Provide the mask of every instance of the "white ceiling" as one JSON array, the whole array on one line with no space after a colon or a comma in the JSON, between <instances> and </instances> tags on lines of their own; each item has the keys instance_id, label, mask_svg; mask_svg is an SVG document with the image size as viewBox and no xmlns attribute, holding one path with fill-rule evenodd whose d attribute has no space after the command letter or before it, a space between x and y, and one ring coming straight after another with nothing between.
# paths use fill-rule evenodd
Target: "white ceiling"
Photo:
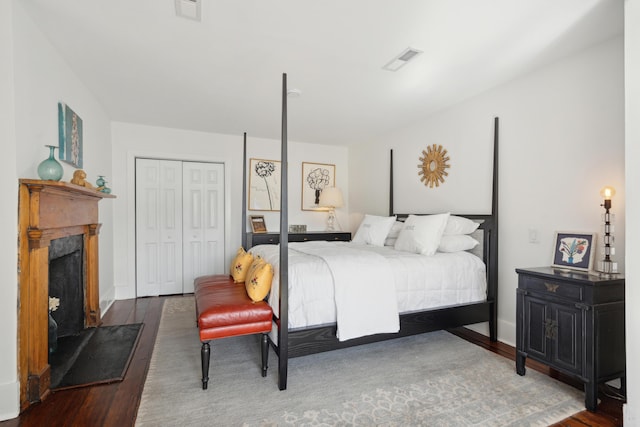
<instances>
[{"instance_id":1,"label":"white ceiling","mask_svg":"<svg viewBox=\"0 0 640 427\"><path fill-rule=\"evenodd\" d=\"M289 138L298 141L331 144L360 143L408 124L550 62L623 32L623 1L614 0L202 0L202 21L198 22L176 16L174 0L20 0L26 10L114 120L219 133L240 134L245 131L252 137L280 138L282 72L287 72L289 87L302 91L301 97L289 100ZM381 67L409 46L425 52L397 72L384 71Z\"/></svg>"}]
</instances>

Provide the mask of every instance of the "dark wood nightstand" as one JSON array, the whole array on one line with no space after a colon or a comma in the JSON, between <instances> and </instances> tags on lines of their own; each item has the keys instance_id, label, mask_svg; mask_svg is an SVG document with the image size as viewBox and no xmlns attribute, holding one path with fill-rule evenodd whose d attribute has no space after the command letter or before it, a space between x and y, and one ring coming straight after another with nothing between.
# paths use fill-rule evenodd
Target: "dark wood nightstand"
<instances>
[{"instance_id":1,"label":"dark wood nightstand","mask_svg":"<svg viewBox=\"0 0 640 427\"><path fill-rule=\"evenodd\" d=\"M288 242L320 241L351 241L351 232L307 232L305 233L288 233ZM247 249L259 244L278 244L280 239L280 233L255 233L249 232L247 235Z\"/></svg>"},{"instance_id":2,"label":"dark wood nightstand","mask_svg":"<svg viewBox=\"0 0 640 427\"><path fill-rule=\"evenodd\" d=\"M588 410L596 411L598 383L620 378L622 395L626 394L625 373L625 294L625 282L623 276L602 277L584 272L542 267L527 269L516 269L518 280L516 316L516 370L519 375L525 375L525 361L527 357L543 363L558 371L574 377L585 383L585 405Z\"/></svg>"}]
</instances>

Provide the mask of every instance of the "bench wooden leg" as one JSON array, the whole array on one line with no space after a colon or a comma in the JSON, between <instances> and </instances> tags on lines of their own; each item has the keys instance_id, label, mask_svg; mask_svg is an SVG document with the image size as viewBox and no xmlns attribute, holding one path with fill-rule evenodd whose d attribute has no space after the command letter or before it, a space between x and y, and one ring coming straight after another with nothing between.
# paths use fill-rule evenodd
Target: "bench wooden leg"
<instances>
[{"instance_id":1,"label":"bench wooden leg","mask_svg":"<svg viewBox=\"0 0 640 427\"><path fill-rule=\"evenodd\" d=\"M202 377L202 386L203 390L207 390L208 382L209 378L208 378L210 359L210 346L209 342L202 342L201 353Z\"/></svg>"},{"instance_id":2,"label":"bench wooden leg","mask_svg":"<svg viewBox=\"0 0 640 427\"><path fill-rule=\"evenodd\" d=\"M269 352L268 343L268 335L265 333L263 333L261 339L261 343L262 365L262 377L266 377L267 375L268 363L268 356Z\"/></svg>"}]
</instances>

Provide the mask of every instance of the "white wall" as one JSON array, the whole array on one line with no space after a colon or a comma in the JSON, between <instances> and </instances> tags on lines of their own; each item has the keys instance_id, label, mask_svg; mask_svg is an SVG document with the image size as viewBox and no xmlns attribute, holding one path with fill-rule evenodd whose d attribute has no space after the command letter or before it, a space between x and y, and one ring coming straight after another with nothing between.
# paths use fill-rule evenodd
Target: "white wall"
<instances>
[{"instance_id":1,"label":"white wall","mask_svg":"<svg viewBox=\"0 0 640 427\"><path fill-rule=\"evenodd\" d=\"M111 175L111 148L110 121L104 110L35 25L20 3L16 2L14 14L15 60L15 88L17 159L18 177L37 179L37 165L49 155L45 145L58 145L58 101L70 106L83 120L83 168L87 173L88 180L94 183L98 175ZM113 261L113 208L109 198L100 202L99 218L102 225L100 239L100 308L104 311L114 299L112 265ZM63 181L70 181L74 170L71 165L62 162L64 169Z\"/></svg>"},{"instance_id":2,"label":"white wall","mask_svg":"<svg viewBox=\"0 0 640 427\"><path fill-rule=\"evenodd\" d=\"M0 5L0 94L0 133L3 144L0 186L9 206L3 210L0 232L2 247L0 254L0 271L3 277L0 289L0 340L2 347L0 354L0 419L14 418L19 412L19 386L17 374L17 306L18 294L17 271L17 211L19 178L37 178L37 165L49 155L44 145L58 145L57 112L58 100L67 103L82 117L84 126L84 167L90 178L100 174L111 175L110 127L108 118L100 106L31 21L19 1L2 1ZM102 309L106 308L113 295L112 260L113 256L112 209L103 201L99 212L103 226L100 241L100 295ZM65 182L71 178L73 168L65 166Z\"/></svg>"},{"instance_id":3,"label":"white wall","mask_svg":"<svg viewBox=\"0 0 640 427\"><path fill-rule=\"evenodd\" d=\"M625 0L625 112L626 119L625 138L625 152L627 192L626 196L627 218L640 218L640 149L640 84L640 0ZM636 309L640 304L640 270L638 266L640 251L636 245L628 245L626 252L626 343L627 377L627 403L624 407L624 426L640 426L640 370L637 362L640 358L640 311ZM629 242L640 242L640 223L636 220L627 222L626 235Z\"/></svg>"},{"instance_id":4,"label":"white wall","mask_svg":"<svg viewBox=\"0 0 640 427\"><path fill-rule=\"evenodd\" d=\"M624 225L625 221L624 154L623 40L619 37L536 71L424 120L368 143L353 147L350 153L351 215L355 221L361 213L387 214L388 148L394 148L396 212L412 212L429 213L447 211L462 213L486 213L490 212L492 135L493 117L500 117L499 244L499 339L512 345L515 341L515 290L518 284L514 268L550 265L554 231L600 231L602 210L599 190L608 183L618 190L612 205L616 220L616 259L624 269ZM417 167L422 150L432 144L441 144L450 154L449 176L440 188L429 189L419 182ZM529 230L536 230L538 243L529 243ZM380 174L362 173L376 169Z\"/></svg>"},{"instance_id":5,"label":"white wall","mask_svg":"<svg viewBox=\"0 0 640 427\"><path fill-rule=\"evenodd\" d=\"M18 194L16 162L15 115L13 81L14 77L12 1L0 1L0 95L0 139L2 143L3 151L0 157L0 192L3 196L8 207L3 209L0 224L0 293L0 341L2 348L0 352L0 420L9 419L18 415L19 403L19 385L17 373L17 296L18 292L16 264L17 260L17 248L16 244L17 234L17 200Z\"/></svg>"},{"instance_id":6,"label":"white wall","mask_svg":"<svg viewBox=\"0 0 640 427\"><path fill-rule=\"evenodd\" d=\"M225 230L226 258L225 265L229 264L231 256L240 245L241 239L242 153L243 136L217 134L123 123L113 123L112 129L113 145L113 173L110 181L114 192L119 197L114 201L115 215L115 252L114 269L117 299L135 298L135 158L140 157L217 162L225 163L226 221ZM289 224L307 224L310 231L324 229L326 213L302 212L300 199L301 161L336 164L336 181L343 189L347 198L347 148L290 142L289 159ZM280 160L280 141L247 137L247 158ZM247 213L264 215L268 231L279 231L279 214L275 212L251 212ZM338 211L339 222L346 225L348 206Z\"/></svg>"}]
</instances>

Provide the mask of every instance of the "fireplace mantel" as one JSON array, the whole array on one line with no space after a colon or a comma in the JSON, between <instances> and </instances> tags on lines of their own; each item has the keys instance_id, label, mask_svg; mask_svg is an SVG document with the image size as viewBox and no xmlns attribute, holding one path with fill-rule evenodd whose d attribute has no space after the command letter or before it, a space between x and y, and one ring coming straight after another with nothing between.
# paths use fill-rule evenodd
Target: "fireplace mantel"
<instances>
[{"instance_id":1,"label":"fireplace mantel","mask_svg":"<svg viewBox=\"0 0 640 427\"><path fill-rule=\"evenodd\" d=\"M51 240L74 235L83 235L84 242L85 296L84 306L85 316L85 327L94 327L100 324L98 252L98 237L100 226L98 219L98 202L104 198L114 198L115 196L66 182L62 182L21 179L19 191L19 295L18 344L19 354L20 402L21 410L26 409L31 403L39 401L50 391L50 368L48 362L48 334L49 248Z\"/></svg>"}]
</instances>

